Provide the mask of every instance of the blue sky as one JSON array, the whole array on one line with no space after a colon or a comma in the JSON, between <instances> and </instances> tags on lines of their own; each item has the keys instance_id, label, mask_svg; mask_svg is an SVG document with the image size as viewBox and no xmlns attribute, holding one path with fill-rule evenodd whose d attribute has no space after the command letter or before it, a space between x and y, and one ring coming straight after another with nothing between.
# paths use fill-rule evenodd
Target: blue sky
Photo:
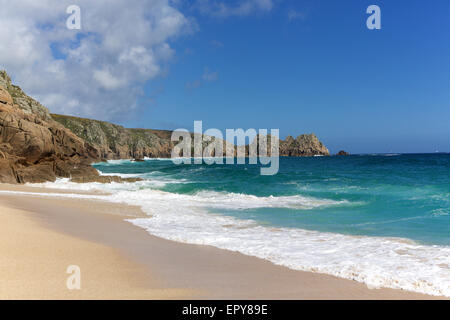
<instances>
[{"instance_id":1,"label":"blue sky","mask_svg":"<svg viewBox=\"0 0 450 320\"><path fill-rule=\"evenodd\" d=\"M450 151L450 23L450 2L446 0L370 0L235 0L231 1L211 0L70 0L33 2L18 0L5 3L0 12L0 68L8 71L16 83L54 112L112 121L130 127L169 129L183 128L192 129L194 120L202 120L205 128L279 129L281 137L314 132L333 153L343 149L353 153ZM66 25L66 7L73 4L81 6L82 30L67 30ZM367 7L374 4L381 8L382 30L367 30Z\"/></svg>"},{"instance_id":2,"label":"blue sky","mask_svg":"<svg viewBox=\"0 0 450 320\"><path fill-rule=\"evenodd\" d=\"M177 59L164 78L149 83L147 92L156 99L137 120L127 121L126 125L174 129L178 127L191 128L194 120L202 120L205 128L280 128L281 136L313 132L334 152L343 149L356 153L365 152L419 152L450 151L450 32L450 2L446 1L310 1L279 1L271 11L250 16L221 18L196 15L199 29L195 34L176 41ZM379 4L382 15L382 29L370 31L366 27L366 8L371 4ZM211 72L217 72L217 81L204 81L194 89L188 84L201 80L206 67ZM289 11L301 14L298 19L289 20Z\"/></svg>"}]
</instances>

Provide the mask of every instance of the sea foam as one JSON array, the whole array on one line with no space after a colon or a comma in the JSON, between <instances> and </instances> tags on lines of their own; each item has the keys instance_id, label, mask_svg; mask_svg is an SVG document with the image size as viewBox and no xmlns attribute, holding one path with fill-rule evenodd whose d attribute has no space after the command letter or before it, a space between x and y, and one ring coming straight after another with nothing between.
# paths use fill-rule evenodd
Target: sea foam
<instances>
[{"instance_id":1,"label":"sea foam","mask_svg":"<svg viewBox=\"0 0 450 320\"><path fill-rule=\"evenodd\" d=\"M357 281L367 284L369 288L383 287L408 290L433 295L450 296L450 247L421 245L406 239L346 235L305 230L294 228L278 228L260 225L255 221L248 219L240 219L215 213L217 209L285 208L305 209L323 206L336 206L349 205L344 201L337 201L299 196L269 197L259 197L250 195L210 191L202 191L192 195L178 194L149 189L142 189L143 185L156 182L147 181L125 184L75 184L65 179L60 179L55 183L38 184L42 187L69 189L98 190L111 193L110 195L92 195L37 193L36 195L51 197L66 197L91 199L136 205L140 205L149 218L130 219L126 220L146 230L153 235L180 242L213 246L261 258L292 269L323 273ZM27 192L3 191L8 193L31 194Z\"/></svg>"}]
</instances>

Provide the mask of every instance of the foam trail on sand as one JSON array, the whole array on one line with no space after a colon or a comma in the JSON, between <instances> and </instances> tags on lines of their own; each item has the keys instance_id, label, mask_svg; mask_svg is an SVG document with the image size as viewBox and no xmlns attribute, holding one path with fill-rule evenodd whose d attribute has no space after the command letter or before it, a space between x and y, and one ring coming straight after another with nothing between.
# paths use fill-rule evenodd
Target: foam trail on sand
<instances>
[{"instance_id":1,"label":"foam trail on sand","mask_svg":"<svg viewBox=\"0 0 450 320\"><path fill-rule=\"evenodd\" d=\"M4 191L0 193L31 194L49 197L64 197L107 201L141 206L144 212L152 217L126 220L154 235L171 240L187 243L209 245L261 258L293 269L324 273L365 283L370 287L384 287L407 290L434 295L450 296L450 247L421 245L405 239L346 235L305 230L294 228L278 228L260 225L255 221L248 219L239 219L219 214L220 209L277 208L287 208L306 209L323 206L344 206L349 204L344 202L300 196L270 197L260 197L234 193L203 191L192 195L170 193L157 190L145 189L140 190L135 184L110 184L106 185L92 184L76 185L88 190L97 189L113 193L109 195L90 195L39 193ZM75 185L64 179L55 183L39 185L54 188L61 187L65 189L71 188L75 189Z\"/></svg>"}]
</instances>

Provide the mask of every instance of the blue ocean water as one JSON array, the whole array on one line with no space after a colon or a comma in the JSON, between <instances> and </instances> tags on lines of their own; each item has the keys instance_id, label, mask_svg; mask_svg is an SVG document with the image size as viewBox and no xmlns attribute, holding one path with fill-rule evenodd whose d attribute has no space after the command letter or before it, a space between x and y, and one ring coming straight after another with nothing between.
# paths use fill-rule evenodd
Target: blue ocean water
<instances>
[{"instance_id":1,"label":"blue ocean water","mask_svg":"<svg viewBox=\"0 0 450 320\"><path fill-rule=\"evenodd\" d=\"M276 176L261 176L259 165L174 165L171 160L148 160L144 162L118 161L96 164L95 167L104 174L122 174L126 176L137 176L159 183L143 184L139 185L139 189L152 189L180 195L216 195L216 197L205 197L205 202L211 201L209 212L244 220L251 220L262 226L293 228L350 235L407 238L426 245L450 245L450 154L398 154L394 155L356 155L345 157L280 158L280 170ZM256 197L265 200L257 205L250 204L246 207L243 195ZM230 205L215 206L215 200L224 202L225 195L237 195L229 198ZM204 206L208 208L208 202Z\"/></svg>"},{"instance_id":2,"label":"blue ocean water","mask_svg":"<svg viewBox=\"0 0 450 320\"><path fill-rule=\"evenodd\" d=\"M392 154L388 155L358 155L343 157L280 158L280 172L274 176L261 176L259 165L176 165L169 159L149 159L143 162L133 162L129 160L114 160L94 165L101 174L143 178L136 182L103 184L97 183L77 184L65 178L38 186L42 187L98 191L103 193L40 193L40 196L81 198L140 206L147 217L130 217L127 221L146 230L150 234L175 241L216 247L258 257L292 269L329 274L366 283L370 288L387 287L450 297L450 154Z\"/></svg>"}]
</instances>

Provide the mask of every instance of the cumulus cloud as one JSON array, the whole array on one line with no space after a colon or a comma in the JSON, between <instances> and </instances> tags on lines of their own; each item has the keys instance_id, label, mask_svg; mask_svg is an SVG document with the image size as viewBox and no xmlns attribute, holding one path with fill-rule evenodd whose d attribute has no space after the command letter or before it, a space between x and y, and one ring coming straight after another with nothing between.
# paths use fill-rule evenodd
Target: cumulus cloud
<instances>
[{"instance_id":1,"label":"cumulus cloud","mask_svg":"<svg viewBox=\"0 0 450 320\"><path fill-rule=\"evenodd\" d=\"M274 5L274 0L238 0L234 1L216 0L196 0L196 7L204 14L220 17L241 16L246 16L254 13L263 12L267 12L271 11Z\"/></svg>"},{"instance_id":2,"label":"cumulus cloud","mask_svg":"<svg viewBox=\"0 0 450 320\"><path fill-rule=\"evenodd\" d=\"M50 108L52 112L69 114L113 120L136 109L138 99L143 93L143 85L153 78L166 74L168 63L175 54L169 42L196 29L195 22L184 15L172 0L57 0L16 0L14 1L1 1L0 20L0 68L8 71L22 88ZM81 8L82 30L66 29L67 7L76 3Z\"/></svg>"}]
</instances>

